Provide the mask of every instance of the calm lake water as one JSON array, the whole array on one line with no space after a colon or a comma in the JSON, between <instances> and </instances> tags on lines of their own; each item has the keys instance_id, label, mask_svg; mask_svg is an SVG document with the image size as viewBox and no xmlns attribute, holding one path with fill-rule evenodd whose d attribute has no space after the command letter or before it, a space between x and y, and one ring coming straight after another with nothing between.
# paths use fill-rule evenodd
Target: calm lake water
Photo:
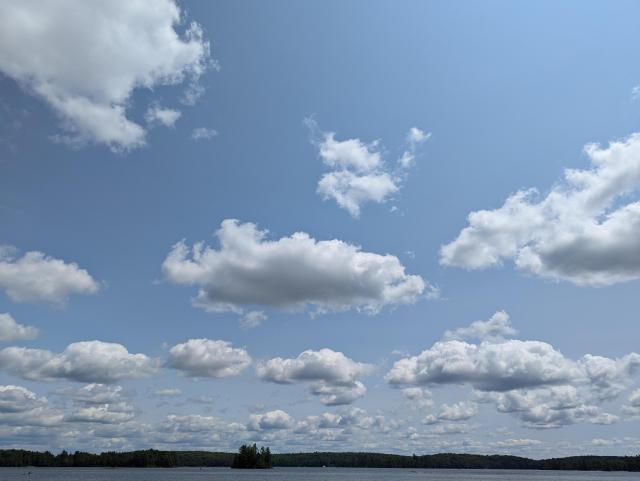
<instances>
[{"instance_id":1,"label":"calm lake water","mask_svg":"<svg viewBox=\"0 0 640 481\"><path fill-rule=\"evenodd\" d=\"M0 468L0 480L5 481L183 481L376 481L494 481L599 481L603 480L622 481L640 481L640 473L622 473L554 471L459 470L364 469L346 468L277 468L266 471L239 471L222 468L133 469L75 468Z\"/></svg>"}]
</instances>

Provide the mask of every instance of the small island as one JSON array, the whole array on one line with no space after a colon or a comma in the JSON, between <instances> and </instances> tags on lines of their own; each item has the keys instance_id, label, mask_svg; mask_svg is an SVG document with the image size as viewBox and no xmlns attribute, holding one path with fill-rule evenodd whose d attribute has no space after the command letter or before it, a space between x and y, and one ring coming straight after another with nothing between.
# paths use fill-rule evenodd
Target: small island
<instances>
[{"instance_id":1,"label":"small island","mask_svg":"<svg viewBox=\"0 0 640 481\"><path fill-rule=\"evenodd\" d=\"M261 447L259 450L256 444L250 445L243 444L239 449L238 454L234 457L233 462L231 467L234 469L272 469L272 455L269 447Z\"/></svg>"}]
</instances>

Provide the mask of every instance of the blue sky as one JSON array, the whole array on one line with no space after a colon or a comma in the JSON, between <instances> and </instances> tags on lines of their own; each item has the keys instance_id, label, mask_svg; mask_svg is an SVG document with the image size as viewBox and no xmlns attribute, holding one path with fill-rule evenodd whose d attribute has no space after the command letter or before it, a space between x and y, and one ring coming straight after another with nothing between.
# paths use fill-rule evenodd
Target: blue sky
<instances>
[{"instance_id":1,"label":"blue sky","mask_svg":"<svg viewBox=\"0 0 640 481\"><path fill-rule=\"evenodd\" d=\"M0 8L0 343L0 428L5 446L99 450L145 447L232 450L245 440L269 444L277 451L362 449L411 453L447 451L516 453L533 456L585 453L637 453L640 401L636 293L640 272L635 215L640 161L637 90L640 68L633 60L639 35L634 22L640 7L633 2L293 2L165 2L138 5L10 2Z\"/></svg>"}]
</instances>

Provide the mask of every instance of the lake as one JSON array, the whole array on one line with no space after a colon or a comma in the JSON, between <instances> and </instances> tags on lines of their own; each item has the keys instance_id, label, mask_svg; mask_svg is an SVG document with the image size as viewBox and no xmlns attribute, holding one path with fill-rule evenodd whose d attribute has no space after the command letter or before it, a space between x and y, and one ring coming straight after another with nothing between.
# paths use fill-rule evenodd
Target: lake
<instances>
[{"instance_id":1,"label":"lake","mask_svg":"<svg viewBox=\"0 0 640 481\"><path fill-rule=\"evenodd\" d=\"M603 480L622 481L640 481L640 473L607 472L547 471L475 470L430 470L331 468L277 468L265 471L233 470L226 468L177 468L173 469L89 468L0 468L0 480L5 481L184 481L378 481L494 481L549 481L553 480L566 481L599 481Z\"/></svg>"}]
</instances>

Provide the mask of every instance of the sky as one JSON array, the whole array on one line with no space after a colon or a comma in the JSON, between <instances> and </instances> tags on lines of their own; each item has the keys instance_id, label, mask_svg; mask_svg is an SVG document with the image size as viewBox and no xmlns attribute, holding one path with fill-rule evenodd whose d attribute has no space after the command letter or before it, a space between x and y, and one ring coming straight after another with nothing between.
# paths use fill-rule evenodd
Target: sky
<instances>
[{"instance_id":1,"label":"sky","mask_svg":"<svg viewBox=\"0 0 640 481\"><path fill-rule=\"evenodd\" d=\"M638 454L640 447L640 328L637 321L640 268L640 65L633 61L639 40L637 2L555 1L233 1L116 0L109 2L9 0L0 3L0 436L2 447L59 450L199 449L233 451L245 441L269 445L274 452L362 450L422 454L438 452L503 453L539 457L581 454Z\"/></svg>"}]
</instances>

